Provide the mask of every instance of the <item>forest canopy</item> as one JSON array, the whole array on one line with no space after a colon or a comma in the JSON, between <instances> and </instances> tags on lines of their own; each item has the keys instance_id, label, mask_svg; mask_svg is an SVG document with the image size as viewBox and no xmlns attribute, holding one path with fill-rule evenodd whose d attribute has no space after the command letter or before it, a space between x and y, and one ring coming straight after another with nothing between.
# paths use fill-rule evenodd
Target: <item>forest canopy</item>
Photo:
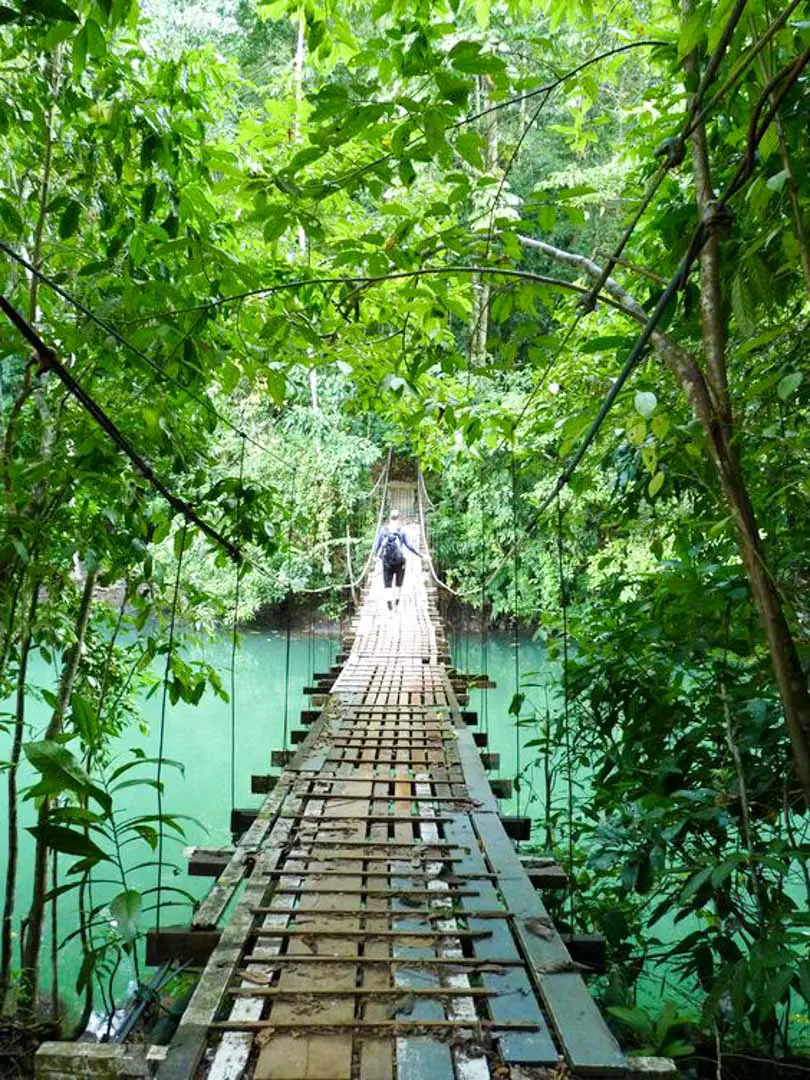
<instances>
[{"instance_id":1,"label":"forest canopy","mask_svg":"<svg viewBox=\"0 0 810 1080\"><path fill-rule=\"evenodd\" d=\"M690 1060L696 1045L787 1057L806 1039L810 985L808 914L810 471L808 324L810 317L810 24L799 0L685 0L681 2L470 0L305 1L9 0L0 9L0 351L0 723L9 813L0 992L7 1012L33 1010L45 980L40 928L54 901L49 858L80 859L67 887L81 892L85 1020L118 958L138 955L140 929L93 941L92 873L120 841L103 821L116 808L114 739L138 722L141 696L151 690L191 704L226 690L218 673L172 647L186 633L247 624L297 597L340 613L364 567L377 513L375 488L390 450L422 471L430 498L433 557L445 590L488 627L527 626L559 669L555 709L518 684L508 717L549 775L586 775L574 806L538 796L527 805L577 887L579 922L606 935L610 967L600 994L628 1044ZM648 1013L635 999L640 974L667 970L694 990L690 1016ZM36 806L33 890L16 895L22 799ZM33 655L57 667L52 688L30 687ZM155 822L131 821L131 834L153 859ZM30 697L45 698L50 719L43 730L30 721ZM39 778L31 789L17 783L25 761ZM123 865L117 899L131 894Z\"/></svg>"}]
</instances>

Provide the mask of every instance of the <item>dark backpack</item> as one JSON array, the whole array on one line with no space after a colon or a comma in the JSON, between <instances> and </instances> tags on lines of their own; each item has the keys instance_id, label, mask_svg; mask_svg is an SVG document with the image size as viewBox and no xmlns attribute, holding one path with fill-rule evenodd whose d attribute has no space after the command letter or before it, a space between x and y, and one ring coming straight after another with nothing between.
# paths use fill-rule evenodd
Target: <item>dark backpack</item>
<instances>
[{"instance_id":1,"label":"dark backpack","mask_svg":"<svg viewBox=\"0 0 810 1080\"><path fill-rule=\"evenodd\" d=\"M387 530L384 536L382 546L382 562L385 567L399 566L405 561L402 538L398 531Z\"/></svg>"}]
</instances>

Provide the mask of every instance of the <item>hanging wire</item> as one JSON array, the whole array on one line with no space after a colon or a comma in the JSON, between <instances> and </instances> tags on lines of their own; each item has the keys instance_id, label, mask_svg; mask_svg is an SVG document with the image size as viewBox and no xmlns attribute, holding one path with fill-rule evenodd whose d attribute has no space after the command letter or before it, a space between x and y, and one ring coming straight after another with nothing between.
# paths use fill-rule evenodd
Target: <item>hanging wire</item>
<instances>
[{"instance_id":1,"label":"hanging wire","mask_svg":"<svg viewBox=\"0 0 810 1080\"><path fill-rule=\"evenodd\" d=\"M237 633L241 578L244 563L241 561L236 564L235 579L235 593L232 623L230 667L230 794L231 811L235 810L236 800L236 668ZM239 470L235 518L235 533L238 540L243 489L245 450L246 445L245 438L241 437Z\"/></svg>"},{"instance_id":2,"label":"hanging wire","mask_svg":"<svg viewBox=\"0 0 810 1080\"><path fill-rule=\"evenodd\" d=\"M296 469L294 473L291 488L290 513L287 536L287 558L288 592L286 603L285 656L285 671L282 749L286 751L288 747L289 717L289 697L291 654L291 636L292 604L289 586L292 535L295 513L297 506L297 495L296 488L298 475Z\"/></svg>"},{"instance_id":3,"label":"hanging wire","mask_svg":"<svg viewBox=\"0 0 810 1080\"><path fill-rule=\"evenodd\" d=\"M488 621L486 611L486 560L487 556L486 539L486 512L484 492L485 475L483 458L479 474L480 528L481 532L480 547L480 602L481 606L480 625L480 673L488 676ZM488 733L489 696L486 692L481 695L481 715L483 730Z\"/></svg>"},{"instance_id":4,"label":"hanging wire","mask_svg":"<svg viewBox=\"0 0 810 1080\"><path fill-rule=\"evenodd\" d=\"M520 560L518 537L518 492L516 459L513 443L511 455L512 519L513 531L513 649L515 696L515 701L519 703L521 682L519 611L519 582ZM515 709L515 733L516 781L515 785L516 813L520 816L521 798L521 748L520 707Z\"/></svg>"},{"instance_id":5,"label":"hanging wire","mask_svg":"<svg viewBox=\"0 0 810 1080\"><path fill-rule=\"evenodd\" d=\"M166 714L173 650L182 565L188 530L188 523L184 520L181 533L181 543L177 561L169 628L161 707L156 778L158 820L158 866L156 896L156 927L159 933L161 924L161 897L162 889L164 836L162 770L164 755Z\"/></svg>"},{"instance_id":6,"label":"hanging wire","mask_svg":"<svg viewBox=\"0 0 810 1080\"><path fill-rule=\"evenodd\" d=\"M568 871L573 881L574 859L573 825L574 811L573 776L573 759L570 724L569 705L569 655L568 618L567 614L568 600L564 569L563 512L559 491L556 495L557 523L557 556L562 626L562 645L563 653L562 676L564 739L566 759L567 791L567 821ZM569 889L569 902L570 922L572 933L574 929L575 906L575 888Z\"/></svg>"}]
</instances>

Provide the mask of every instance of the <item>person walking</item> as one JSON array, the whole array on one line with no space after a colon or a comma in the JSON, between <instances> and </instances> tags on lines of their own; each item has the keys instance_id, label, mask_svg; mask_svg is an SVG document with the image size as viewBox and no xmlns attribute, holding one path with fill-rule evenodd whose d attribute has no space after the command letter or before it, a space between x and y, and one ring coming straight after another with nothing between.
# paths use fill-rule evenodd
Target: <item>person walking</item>
<instances>
[{"instance_id":1,"label":"person walking","mask_svg":"<svg viewBox=\"0 0 810 1080\"><path fill-rule=\"evenodd\" d=\"M386 526L381 529L376 540L374 552L382 561L384 589L389 590L395 588L393 603L390 594L386 600L389 611L400 604L400 591L403 583L406 564L405 547L422 559L422 553L412 546L399 519L399 511L392 509Z\"/></svg>"}]
</instances>

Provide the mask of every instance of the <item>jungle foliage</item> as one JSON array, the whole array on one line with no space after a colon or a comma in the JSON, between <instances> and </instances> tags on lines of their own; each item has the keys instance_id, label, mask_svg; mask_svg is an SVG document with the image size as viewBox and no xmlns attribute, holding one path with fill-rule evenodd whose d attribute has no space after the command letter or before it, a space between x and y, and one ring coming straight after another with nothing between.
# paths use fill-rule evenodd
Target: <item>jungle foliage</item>
<instances>
[{"instance_id":1,"label":"jungle foliage","mask_svg":"<svg viewBox=\"0 0 810 1080\"><path fill-rule=\"evenodd\" d=\"M33 1015L44 984L39 930L59 887L81 893L84 1011L109 998L112 970L136 957L154 894L131 886L129 867L156 859L164 832L183 825L160 801L153 821L130 818L118 807L122 782L163 787L154 762L110 760L112 740L137 718L139 696L151 688L173 702L225 691L215 671L188 659L179 643L186 629L244 621L296 592L335 602L361 568L376 508L369 494L388 446L420 460L434 505L430 524L440 572L452 588L493 622L530 623L561 668L555 707L547 710L530 685L517 687L511 715L550 780L529 802L540 834L575 875L577 907L558 916L605 933L612 952L604 996L623 1035L648 1051L690 1057L696 1045L790 1055L809 1004L807 802L810 786L808 455L807 325L810 308L808 25L797 2L683 2L470 0L145 3L116 0L12 0L0 8L1 294L44 345L30 350L11 321L1 327L0 691L8 804L8 849L0 985L6 1008ZM34 888L22 926L15 893L19 798L37 804ZM651 1016L635 1002L639 980L672 971L695 993L687 1016L670 1005ZM54 658L56 689L28 685L32 654ZM41 691L52 713L46 731L31 731L25 702ZM110 863L117 885L94 904L91 886ZM41 777L31 790L17 790L23 754ZM581 778L570 807L560 793L574 775ZM49 884L56 857L65 884Z\"/></svg>"}]
</instances>

